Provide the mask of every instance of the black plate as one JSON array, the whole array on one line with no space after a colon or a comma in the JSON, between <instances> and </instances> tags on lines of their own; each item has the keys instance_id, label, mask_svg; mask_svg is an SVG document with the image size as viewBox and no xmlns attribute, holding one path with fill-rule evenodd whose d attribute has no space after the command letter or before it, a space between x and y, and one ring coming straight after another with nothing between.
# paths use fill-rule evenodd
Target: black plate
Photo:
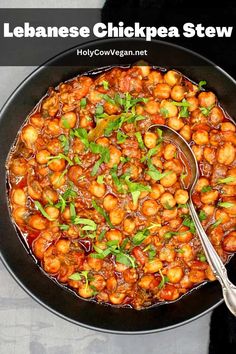
<instances>
[{"instance_id":1,"label":"black plate","mask_svg":"<svg viewBox=\"0 0 236 354\"><path fill-rule=\"evenodd\" d=\"M221 288L218 282L207 283L175 302L165 305L157 306L144 310L138 311L128 308L117 308L79 299L74 293L58 285L43 273L17 235L9 215L6 193L6 183L5 162L10 148L22 123L34 106L45 93L49 85L54 86L63 81L73 77L82 72L98 67L114 64L108 56L94 58L91 66L87 67L75 64L81 60L75 56L75 49L71 49L52 59L50 63L58 66L40 67L24 80L11 96L1 111L0 122L0 138L1 146L0 169L0 213L1 217L0 230L0 243L1 259L10 273L26 292L46 308L63 318L85 327L113 333L149 333L169 329L188 322L199 317L215 307L222 302ZM223 106L232 116L236 109L236 83L231 77L218 67L199 55L185 49L168 43L157 41L148 42L136 40L107 40L91 42L79 47L85 49L94 49L99 48L105 50L111 48L148 50L148 54L144 59L153 65L176 68L191 79L195 81L206 80L208 84L208 88L212 88L217 95ZM233 257L228 265L229 274L234 283L236 279L236 257ZM125 57L117 59L115 64L121 65L133 63L139 57ZM74 65L63 67L64 63L71 63Z\"/></svg>"}]
</instances>

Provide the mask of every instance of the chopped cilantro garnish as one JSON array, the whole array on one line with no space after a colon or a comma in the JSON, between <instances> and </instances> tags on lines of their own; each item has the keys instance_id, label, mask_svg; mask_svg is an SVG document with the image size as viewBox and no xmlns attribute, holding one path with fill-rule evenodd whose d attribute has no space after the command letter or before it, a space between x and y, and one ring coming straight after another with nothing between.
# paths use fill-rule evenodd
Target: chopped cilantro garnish
<instances>
[{"instance_id":1,"label":"chopped cilantro garnish","mask_svg":"<svg viewBox=\"0 0 236 354\"><path fill-rule=\"evenodd\" d=\"M132 239L132 243L136 246L140 245L146 238L150 233L148 229L146 228L142 229L144 230L139 230L134 236Z\"/></svg>"},{"instance_id":2,"label":"chopped cilantro garnish","mask_svg":"<svg viewBox=\"0 0 236 354\"><path fill-rule=\"evenodd\" d=\"M199 213L199 220L202 221L206 220L207 218L207 216L204 210L201 210Z\"/></svg>"},{"instance_id":3,"label":"chopped cilantro garnish","mask_svg":"<svg viewBox=\"0 0 236 354\"><path fill-rule=\"evenodd\" d=\"M92 200L92 205L95 210L104 217L104 218L109 226L112 228L115 227L112 224L108 215L102 207L97 204L95 200Z\"/></svg>"},{"instance_id":4,"label":"chopped cilantro garnish","mask_svg":"<svg viewBox=\"0 0 236 354\"><path fill-rule=\"evenodd\" d=\"M204 80L203 80L199 82L198 87L199 91L200 91L204 88L202 87L208 83Z\"/></svg>"},{"instance_id":5,"label":"chopped cilantro garnish","mask_svg":"<svg viewBox=\"0 0 236 354\"><path fill-rule=\"evenodd\" d=\"M234 206L234 204L230 202L220 202L219 201L218 206L225 208L230 208Z\"/></svg>"},{"instance_id":6,"label":"chopped cilantro garnish","mask_svg":"<svg viewBox=\"0 0 236 354\"><path fill-rule=\"evenodd\" d=\"M117 136L117 143L119 144L123 144L126 140L128 137L128 135L127 135L121 131L119 130L118 129Z\"/></svg>"},{"instance_id":7,"label":"chopped cilantro garnish","mask_svg":"<svg viewBox=\"0 0 236 354\"><path fill-rule=\"evenodd\" d=\"M85 108L87 103L87 102L86 98L82 98L80 101L80 106L81 108Z\"/></svg>"},{"instance_id":8,"label":"chopped cilantro garnish","mask_svg":"<svg viewBox=\"0 0 236 354\"><path fill-rule=\"evenodd\" d=\"M228 176L228 177L220 179L218 179L217 184L227 184L235 181L236 179L234 176Z\"/></svg>"},{"instance_id":9,"label":"chopped cilantro garnish","mask_svg":"<svg viewBox=\"0 0 236 354\"><path fill-rule=\"evenodd\" d=\"M140 132L136 132L135 135L137 139L139 146L141 149L145 149L145 146L143 141L142 136Z\"/></svg>"},{"instance_id":10,"label":"chopped cilantro garnish","mask_svg":"<svg viewBox=\"0 0 236 354\"><path fill-rule=\"evenodd\" d=\"M204 193L208 192L212 190L212 187L209 185L205 186L203 186L201 190L202 193Z\"/></svg>"},{"instance_id":11,"label":"chopped cilantro garnish","mask_svg":"<svg viewBox=\"0 0 236 354\"><path fill-rule=\"evenodd\" d=\"M41 213L44 217L50 221L56 220L51 217L50 216L45 210L39 201L34 201L35 205L37 208Z\"/></svg>"}]
</instances>

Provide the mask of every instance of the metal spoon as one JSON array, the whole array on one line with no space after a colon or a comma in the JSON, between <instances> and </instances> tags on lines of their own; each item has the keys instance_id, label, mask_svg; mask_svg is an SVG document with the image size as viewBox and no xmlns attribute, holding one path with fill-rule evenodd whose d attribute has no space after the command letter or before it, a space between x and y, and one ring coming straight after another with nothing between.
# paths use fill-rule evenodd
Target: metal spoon
<instances>
[{"instance_id":1,"label":"metal spoon","mask_svg":"<svg viewBox=\"0 0 236 354\"><path fill-rule=\"evenodd\" d=\"M214 274L220 283L222 287L223 295L225 302L229 310L236 316L236 286L232 284L228 278L226 269L223 263L217 253L215 249L209 239L201 223L192 201L192 194L197 181L199 177L199 170L197 161L194 154L192 150L184 138L178 133L172 129L168 127L163 125L157 124L150 126L148 130L154 131L158 128L162 130L164 139L175 143L180 149L183 153L187 160L191 170L191 173L188 190L189 192L189 206L190 214L193 220L204 251L208 262L210 265Z\"/></svg>"}]
</instances>

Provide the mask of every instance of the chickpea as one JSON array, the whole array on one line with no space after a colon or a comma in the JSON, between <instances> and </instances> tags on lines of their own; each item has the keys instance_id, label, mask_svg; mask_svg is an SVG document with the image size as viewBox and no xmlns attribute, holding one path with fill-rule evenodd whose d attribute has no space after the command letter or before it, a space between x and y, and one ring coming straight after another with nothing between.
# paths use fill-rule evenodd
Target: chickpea
<instances>
[{"instance_id":1,"label":"chickpea","mask_svg":"<svg viewBox=\"0 0 236 354\"><path fill-rule=\"evenodd\" d=\"M58 195L56 191L49 187L45 187L42 192L42 197L43 201L45 204L48 203L56 203L58 200Z\"/></svg>"},{"instance_id":2,"label":"chickpea","mask_svg":"<svg viewBox=\"0 0 236 354\"><path fill-rule=\"evenodd\" d=\"M155 277L152 275L143 275L138 284L140 287L146 290L150 290L152 287L152 283L156 282L155 281Z\"/></svg>"},{"instance_id":3,"label":"chickpea","mask_svg":"<svg viewBox=\"0 0 236 354\"><path fill-rule=\"evenodd\" d=\"M174 207L176 205L176 201L171 193L167 192L166 192L161 195L160 202L165 209L169 209Z\"/></svg>"},{"instance_id":4,"label":"chickpea","mask_svg":"<svg viewBox=\"0 0 236 354\"><path fill-rule=\"evenodd\" d=\"M105 137L101 137L97 139L96 142L97 144L102 146L105 147L109 147L110 143L108 138Z\"/></svg>"},{"instance_id":5,"label":"chickpea","mask_svg":"<svg viewBox=\"0 0 236 354\"><path fill-rule=\"evenodd\" d=\"M160 184L156 184L158 183L154 184L153 184L151 188L150 197L154 199L159 199L162 194L163 194L165 190L163 186Z\"/></svg>"},{"instance_id":6,"label":"chickpea","mask_svg":"<svg viewBox=\"0 0 236 354\"><path fill-rule=\"evenodd\" d=\"M158 209L158 205L156 201L152 199L148 199L147 201L146 199L142 205L142 209L141 207L142 213L146 216L152 216L157 214L159 207Z\"/></svg>"},{"instance_id":7,"label":"chickpea","mask_svg":"<svg viewBox=\"0 0 236 354\"><path fill-rule=\"evenodd\" d=\"M225 211L227 211L227 212L231 217L235 217L236 215L236 200L234 199L229 199L231 200L227 200L231 203L231 207L230 208L226 208Z\"/></svg>"},{"instance_id":8,"label":"chickpea","mask_svg":"<svg viewBox=\"0 0 236 354\"><path fill-rule=\"evenodd\" d=\"M175 101L182 101L184 99L185 93L186 91L184 87L180 85L176 85L172 88L171 93L171 98Z\"/></svg>"},{"instance_id":9,"label":"chickpea","mask_svg":"<svg viewBox=\"0 0 236 354\"><path fill-rule=\"evenodd\" d=\"M177 150L175 145L174 145L170 143L169 143L165 145L164 152L164 158L167 160L172 160L175 156Z\"/></svg>"},{"instance_id":10,"label":"chickpea","mask_svg":"<svg viewBox=\"0 0 236 354\"><path fill-rule=\"evenodd\" d=\"M201 161L203 156L203 150L201 146L194 145L191 147L197 160L197 161Z\"/></svg>"},{"instance_id":11,"label":"chickpea","mask_svg":"<svg viewBox=\"0 0 236 354\"><path fill-rule=\"evenodd\" d=\"M37 113L33 115L30 118L30 123L34 126L38 128L42 128L44 125L44 120L39 113Z\"/></svg>"},{"instance_id":12,"label":"chickpea","mask_svg":"<svg viewBox=\"0 0 236 354\"><path fill-rule=\"evenodd\" d=\"M182 189L178 189L175 193L174 197L177 203L180 204L186 204L189 198L188 192L187 191Z\"/></svg>"},{"instance_id":13,"label":"chickpea","mask_svg":"<svg viewBox=\"0 0 236 354\"><path fill-rule=\"evenodd\" d=\"M94 294L94 292L92 288L86 284L82 284L79 288L78 290L78 294L82 297L85 298L89 298L93 296Z\"/></svg>"},{"instance_id":14,"label":"chickpea","mask_svg":"<svg viewBox=\"0 0 236 354\"><path fill-rule=\"evenodd\" d=\"M183 278L184 274L183 269L179 266L175 266L170 268L169 268L167 272L167 276L169 280L169 282L173 283L176 284L174 283L179 283L182 278Z\"/></svg>"},{"instance_id":15,"label":"chickpea","mask_svg":"<svg viewBox=\"0 0 236 354\"><path fill-rule=\"evenodd\" d=\"M74 128L76 124L77 119L76 114L75 112L66 112L61 118L59 123L60 127L65 128L63 129L67 129L67 124L70 128Z\"/></svg>"},{"instance_id":16,"label":"chickpea","mask_svg":"<svg viewBox=\"0 0 236 354\"><path fill-rule=\"evenodd\" d=\"M115 196L111 194L107 194L104 198L103 203L103 205L106 211L110 211L115 209L116 208L118 204L118 200Z\"/></svg>"},{"instance_id":17,"label":"chickpea","mask_svg":"<svg viewBox=\"0 0 236 354\"><path fill-rule=\"evenodd\" d=\"M38 137L38 133L36 128L35 128L31 125L26 125L22 130L21 136L22 140L28 148L32 149L32 148L36 141Z\"/></svg>"},{"instance_id":18,"label":"chickpea","mask_svg":"<svg viewBox=\"0 0 236 354\"><path fill-rule=\"evenodd\" d=\"M183 171L183 166L179 159L172 159L174 160L166 161L164 164L164 169L168 170L172 170L170 171L177 173L175 174L180 175Z\"/></svg>"},{"instance_id":19,"label":"chickpea","mask_svg":"<svg viewBox=\"0 0 236 354\"><path fill-rule=\"evenodd\" d=\"M66 164L64 159L53 159L49 161L48 166L50 169L51 170L57 172L63 171L65 168L65 166Z\"/></svg>"},{"instance_id":20,"label":"chickpea","mask_svg":"<svg viewBox=\"0 0 236 354\"><path fill-rule=\"evenodd\" d=\"M119 107L115 104L109 102L105 102L103 106L105 112L109 114L110 115L117 114L118 111L119 113Z\"/></svg>"},{"instance_id":21,"label":"chickpea","mask_svg":"<svg viewBox=\"0 0 236 354\"><path fill-rule=\"evenodd\" d=\"M82 166L75 165L73 166L71 166L68 171L68 177L73 183L78 184L78 181L79 179L82 175L83 171L81 167Z\"/></svg>"},{"instance_id":22,"label":"chickpea","mask_svg":"<svg viewBox=\"0 0 236 354\"><path fill-rule=\"evenodd\" d=\"M55 220L59 217L60 212L56 207L52 206L49 206L45 208L45 210L50 217L51 218Z\"/></svg>"},{"instance_id":23,"label":"chickpea","mask_svg":"<svg viewBox=\"0 0 236 354\"><path fill-rule=\"evenodd\" d=\"M147 148L150 149L155 147L157 142L157 135L154 133L150 132L146 132L144 135L144 142Z\"/></svg>"},{"instance_id":24,"label":"chickpea","mask_svg":"<svg viewBox=\"0 0 236 354\"><path fill-rule=\"evenodd\" d=\"M52 274L57 274L60 269L61 264L59 258L54 256L49 256L51 257L44 257L44 259L43 266L45 271Z\"/></svg>"},{"instance_id":25,"label":"chickpea","mask_svg":"<svg viewBox=\"0 0 236 354\"><path fill-rule=\"evenodd\" d=\"M159 254L159 258L161 261L165 261L169 263L173 262L175 258L176 254L174 250L174 249L166 247L162 247Z\"/></svg>"},{"instance_id":26,"label":"chickpea","mask_svg":"<svg viewBox=\"0 0 236 354\"><path fill-rule=\"evenodd\" d=\"M230 218L226 211L225 211L221 209L217 209L215 213L215 219L217 220L221 220L223 224L227 223L230 219Z\"/></svg>"},{"instance_id":27,"label":"chickpea","mask_svg":"<svg viewBox=\"0 0 236 354\"><path fill-rule=\"evenodd\" d=\"M50 179L51 184L55 187L53 188L59 188L65 184L66 179L65 175L64 175L60 172L53 172L55 173L51 174Z\"/></svg>"},{"instance_id":28,"label":"chickpea","mask_svg":"<svg viewBox=\"0 0 236 354\"><path fill-rule=\"evenodd\" d=\"M89 189L90 193L96 197L100 198L103 197L106 192L106 188L104 184L100 184L96 181L92 181L91 186L90 184Z\"/></svg>"},{"instance_id":29,"label":"chickpea","mask_svg":"<svg viewBox=\"0 0 236 354\"><path fill-rule=\"evenodd\" d=\"M161 179L160 182L163 187L170 187L175 184L177 180L177 176L175 172L167 170L165 170L164 173L167 173L168 172L168 174L166 174L166 176Z\"/></svg>"},{"instance_id":30,"label":"chickpea","mask_svg":"<svg viewBox=\"0 0 236 354\"><path fill-rule=\"evenodd\" d=\"M196 184L195 189L196 192L201 192L204 187L209 186L209 182L207 178L203 177L200 177Z\"/></svg>"},{"instance_id":31,"label":"chickpea","mask_svg":"<svg viewBox=\"0 0 236 354\"><path fill-rule=\"evenodd\" d=\"M214 204L217 200L219 196L219 192L216 190L212 190L208 192L206 192L201 194L201 202L205 204Z\"/></svg>"},{"instance_id":32,"label":"chickpea","mask_svg":"<svg viewBox=\"0 0 236 354\"><path fill-rule=\"evenodd\" d=\"M161 104L160 105L160 109L163 109L165 113L164 115L166 119L167 118L176 117L178 114L178 108L171 102L166 100L162 100Z\"/></svg>"},{"instance_id":33,"label":"chickpea","mask_svg":"<svg viewBox=\"0 0 236 354\"><path fill-rule=\"evenodd\" d=\"M27 174L28 170L28 165L25 159L23 158L16 158L18 159L14 159L10 167L12 172L16 175L19 176L23 176Z\"/></svg>"},{"instance_id":34,"label":"chickpea","mask_svg":"<svg viewBox=\"0 0 236 354\"><path fill-rule=\"evenodd\" d=\"M23 189L17 188L12 190L12 199L13 203L14 203L21 206L25 206L26 202L26 195Z\"/></svg>"},{"instance_id":35,"label":"chickpea","mask_svg":"<svg viewBox=\"0 0 236 354\"><path fill-rule=\"evenodd\" d=\"M151 158L152 164L156 167L161 169L163 168L163 164L159 156L158 155L157 153L156 155Z\"/></svg>"},{"instance_id":36,"label":"chickpea","mask_svg":"<svg viewBox=\"0 0 236 354\"><path fill-rule=\"evenodd\" d=\"M191 269L191 271L189 273L189 280L193 283L199 283L205 280L205 272L203 270Z\"/></svg>"},{"instance_id":37,"label":"chickpea","mask_svg":"<svg viewBox=\"0 0 236 354\"><path fill-rule=\"evenodd\" d=\"M236 250L236 231L233 231L231 232L224 238L223 243L223 249L227 252L235 252Z\"/></svg>"},{"instance_id":38,"label":"chickpea","mask_svg":"<svg viewBox=\"0 0 236 354\"><path fill-rule=\"evenodd\" d=\"M100 259L93 258L89 256L88 255L87 260L88 266L95 271L100 271L102 269L103 261L104 260Z\"/></svg>"},{"instance_id":39,"label":"chickpea","mask_svg":"<svg viewBox=\"0 0 236 354\"><path fill-rule=\"evenodd\" d=\"M223 146L218 149L217 154L217 160L220 164L229 165L234 161L235 157L235 149L232 143L226 142Z\"/></svg>"},{"instance_id":40,"label":"chickpea","mask_svg":"<svg viewBox=\"0 0 236 354\"><path fill-rule=\"evenodd\" d=\"M191 129L189 125L184 125L182 129L181 129L179 133L180 133L183 138L188 141L192 140L191 139Z\"/></svg>"},{"instance_id":41,"label":"chickpea","mask_svg":"<svg viewBox=\"0 0 236 354\"><path fill-rule=\"evenodd\" d=\"M216 102L216 97L214 93L212 92L202 92L198 95L199 105L202 107L209 107L215 104Z\"/></svg>"},{"instance_id":42,"label":"chickpea","mask_svg":"<svg viewBox=\"0 0 236 354\"><path fill-rule=\"evenodd\" d=\"M144 270L145 273L155 273L159 271L159 270L163 268L163 263L159 259L155 258L151 260L150 260L145 263Z\"/></svg>"},{"instance_id":43,"label":"chickpea","mask_svg":"<svg viewBox=\"0 0 236 354\"><path fill-rule=\"evenodd\" d=\"M146 103L145 108L146 112L150 114L156 114L158 113L160 104L155 101L150 101Z\"/></svg>"},{"instance_id":44,"label":"chickpea","mask_svg":"<svg viewBox=\"0 0 236 354\"><path fill-rule=\"evenodd\" d=\"M216 154L216 150L213 148L209 147L205 147L204 150L203 154L206 161L210 164L214 165L215 163Z\"/></svg>"},{"instance_id":45,"label":"chickpea","mask_svg":"<svg viewBox=\"0 0 236 354\"><path fill-rule=\"evenodd\" d=\"M100 292L101 291L105 288L106 284L106 282L103 276L98 274L95 274L94 276L93 274L93 278L90 282L90 286L96 288L96 290Z\"/></svg>"},{"instance_id":46,"label":"chickpea","mask_svg":"<svg viewBox=\"0 0 236 354\"><path fill-rule=\"evenodd\" d=\"M35 256L39 259L43 259L44 255L44 254L46 250L50 245L51 241L52 241L50 233L43 234L41 233L39 234L43 236L40 236L38 237L34 240L32 245Z\"/></svg>"},{"instance_id":47,"label":"chickpea","mask_svg":"<svg viewBox=\"0 0 236 354\"><path fill-rule=\"evenodd\" d=\"M42 150L40 150L36 155L36 161L40 164L46 164L48 161L49 156L50 158L50 152L48 150L44 149Z\"/></svg>"},{"instance_id":48,"label":"chickpea","mask_svg":"<svg viewBox=\"0 0 236 354\"><path fill-rule=\"evenodd\" d=\"M229 186L235 186L236 184L236 168L234 167L235 168L231 168L228 170L227 177L231 177L235 178L230 182L226 184Z\"/></svg>"},{"instance_id":49,"label":"chickpea","mask_svg":"<svg viewBox=\"0 0 236 354\"><path fill-rule=\"evenodd\" d=\"M164 221L168 221L172 219L175 219L177 216L178 212L177 208L175 208L171 210L165 210L164 209L163 214L162 216Z\"/></svg>"},{"instance_id":50,"label":"chickpea","mask_svg":"<svg viewBox=\"0 0 236 354\"><path fill-rule=\"evenodd\" d=\"M31 198L37 200L41 199L42 193L42 188L39 182L35 180L34 180L30 182L28 186L28 193Z\"/></svg>"},{"instance_id":51,"label":"chickpea","mask_svg":"<svg viewBox=\"0 0 236 354\"><path fill-rule=\"evenodd\" d=\"M114 293L109 295L109 299L112 304L117 305L122 304L123 301L126 296L124 293Z\"/></svg>"},{"instance_id":52,"label":"chickpea","mask_svg":"<svg viewBox=\"0 0 236 354\"><path fill-rule=\"evenodd\" d=\"M183 128L184 124L182 119L180 119L182 118L172 117L168 119L168 123L167 123L169 127L177 131L181 130Z\"/></svg>"},{"instance_id":53,"label":"chickpea","mask_svg":"<svg viewBox=\"0 0 236 354\"><path fill-rule=\"evenodd\" d=\"M186 243L190 242L193 237L193 235L189 230L187 227L183 226L179 229L179 232L177 236L177 238L178 242L182 243Z\"/></svg>"},{"instance_id":54,"label":"chickpea","mask_svg":"<svg viewBox=\"0 0 236 354\"><path fill-rule=\"evenodd\" d=\"M112 276L108 278L106 282L106 287L108 291L112 293L116 291L117 287L117 278L116 280L115 276Z\"/></svg>"},{"instance_id":55,"label":"chickpea","mask_svg":"<svg viewBox=\"0 0 236 354\"><path fill-rule=\"evenodd\" d=\"M150 70L151 70L150 66L146 65L138 65L138 68L143 78L144 77L145 77L149 75L150 74ZM145 62L142 63L145 64Z\"/></svg>"},{"instance_id":56,"label":"chickpea","mask_svg":"<svg viewBox=\"0 0 236 354\"><path fill-rule=\"evenodd\" d=\"M28 225L32 228L36 229L37 230L42 230L46 229L48 223L46 219L42 216L38 214L34 214L28 218Z\"/></svg>"},{"instance_id":57,"label":"chickpea","mask_svg":"<svg viewBox=\"0 0 236 354\"><path fill-rule=\"evenodd\" d=\"M110 229L112 230L107 231L105 235L107 239L107 240L112 241L118 241L118 242L120 245L123 239L123 236L121 232L119 230L115 229Z\"/></svg>"},{"instance_id":58,"label":"chickpea","mask_svg":"<svg viewBox=\"0 0 236 354\"><path fill-rule=\"evenodd\" d=\"M172 285L171 284L167 284L161 289L160 293L160 297L164 300L171 301L176 300L179 296L179 290Z\"/></svg>"},{"instance_id":59,"label":"chickpea","mask_svg":"<svg viewBox=\"0 0 236 354\"><path fill-rule=\"evenodd\" d=\"M153 93L155 97L161 100L164 99L168 99L170 96L171 91L171 87L167 84L163 83L158 83L155 88L154 87Z\"/></svg>"},{"instance_id":60,"label":"chickpea","mask_svg":"<svg viewBox=\"0 0 236 354\"><path fill-rule=\"evenodd\" d=\"M67 254L69 252L70 248L70 243L72 243L68 240L62 239L60 239L56 244L55 246L58 253L65 254Z\"/></svg>"},{"instance_id":61,"label":"chickpea","mask_svg":"<svg viewBox=\"0 0 236 354\"><path fill-rule=\"evenodd\" d=\"M115 210L110 211L109 215L111 223L114 225L118 225L123 221L125 213L122 209L118 208Z\"/></svg>"},{"instance_id":62,"label":"chickpea","mask_svg":"<svg viewBox=\"0 0 236 354\"><path fill-rule=\"evenodd\" d=\"M208 116L208 119L212 126L214 127L218 127L219 124L223 121L224 117L223 113L220 107L213 107L210 112Z\"/></svg>"},{"instance_id":63,"label":"chickpea","mask_svg":"<svg viewBox=\"0 0 236 354\"><path fill-rule=\"evenodd\" d=\"M197 131L193 133L192 138L195 143L199 145L204 145L208 144L209 141L208 132L204 130L197 130Z\"/></svg>"},{"instance_id":64,"label":"chickpea","mask_svg":"<svg viewBox=\"0 0 236 354\"><path fill-rule=\"evenodd\" d=\"M188 111L191 112L192 112L197 109L199 105L198 100L198 98L194 96L193 97L189 97L188 96L187 101L190 105L188 108Z\"/></svg>"},{"instance_id":65,"label":"chickpea","mask_svg":"<svg viewBox=\"0 0 236 354\"><path fill-rule=\"evenodd\" d=\"M216 280L216 278L210 266L208 264L207 270L206 268L205 272L207 279L210 279L208 280L212 281Z\"/></svg>"},{"instance_id":66,"label":"chickpea","mask_svg":"<svg viewBox=\"0 0 236 354\"><path fill-rule=\"evenodd\" d=\"M20 225L23 224L24 224L25 221L27 216L27 209L25 207L21 206L13 210L12 215L16 223Z\"/></svg>"},{"instance_id":67,"label":"chickpea","mask_svg":"<svg viewBox=\"0 0 236 354\"><path fill-rule=\"evenodd\" d=\"M115 165L118 165L120 161L121 155L121 151L112 145L112 147L111 145L109 149L110 151L110 160L108 164L106 165L110 168L111 168Z\"/></svg>"},{"instance_id":68,"label":"chickpea","mask_svg":"<svg viewBox=\"0 0 236 354\"><path fill-rule=\"evenodd\" d=\"M236 129L234 124L230 122L225 122L221 124L221 129L223 132L227 131L231 131L235 132Z\"/></svg>"},{"instance_id":69,"label":"chickpea","mask_svg":"<svg viewBox=\"0 0 236 354\"><path fill-rule=\"evenodd\" d=\"M129 234L132 234L134 231L136 226L135 219L133 219L129 217L125 219L124 222L124 226L123 224L124 230L125 232Z\"/></svg>"},{"instance_id":70,"label":"chickpea","mask_svg":"<svg viewBox=\"0 0 236 354\"><path fill-rule=\"evenodd\" d=\"M62 146L60 141L58 140L60 139L54 138L49 141L47 145L47 149L50 153L54 155L58 155L61 151L62 153Z\"/></svg>"},{"instance_id":71,"label":"chickpea","mask_svg":"<svg viewBox=\"0 0 236 354\"><path fill-rule=\"evenodd\" d=\"M137 271L133 268L126 269L123 273L123 276L126 283L132 284L136 282L138 278L138 276Z\"/></svg>"},{"instance_id":72,"label":"chickpea","mask_svg":"<svg viewBox=\"0 0 236 354\"><path fill-rule=\"evenodd\" d=\"M53 120L49 120L46 127L46 132L51 135L53 136L57 136L60 135L62 130L60 126L59 125L59 119L51 119Z\"/></svg>"},{"instance_id":73,"label":"chickpea","mask_svg":"<svg viewBox=\"0 0 236 354\"><path fill-rule=\"evenodd\" d=\"M173 70L169 70L164 76L164 79L168 85L173 86L178 84L179 82L180 84L181 79L181 75L177 72Z\"/></svg>"},{"instance_id":74,"label":"chickpea","mask_svg":"<svg viewBox=\"0 0 236 354\"><path fill-rule=\"evenodd\" d=\"M179 258L183 258L186 261L191 261L194 257L193 250L191 246L192 245L187 244L183 244L181 247L181 249L183 253L179 253L178 256Z\"/></svg>"}]
</instances>

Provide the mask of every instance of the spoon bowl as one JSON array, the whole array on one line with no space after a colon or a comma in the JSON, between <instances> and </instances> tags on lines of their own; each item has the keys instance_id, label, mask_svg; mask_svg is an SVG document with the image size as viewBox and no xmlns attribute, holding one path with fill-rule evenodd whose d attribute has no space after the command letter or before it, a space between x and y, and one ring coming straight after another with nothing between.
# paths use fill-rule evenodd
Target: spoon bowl
<instances>
[{"instance_id":1,"label":"spoon bowl","mask_svg":"<svg viewBox=\"0 0 236 354\"><path fill-rule=\"evenodd\" d=\"M192 194L194 190L195 186L200 175L199 170L198 163L194 154L191 148L187 142L179 133L168 127L164 125L154 124L149 127L148 131L156 132L157 128L162 129L163 135L163 139L172 143L176 145L184 155L189 167L190 174L187 188L184 186L189 192L189 208L190 214L195 225L197 233L199 237L208 262L210 265L215 276L221 284L222 288L223 296L226 304L231 313L236 316L236 286L232 284L228 278L226 269L222 261L209 239L200 221L192 200Z\"/></svg>"}]
</instances>

